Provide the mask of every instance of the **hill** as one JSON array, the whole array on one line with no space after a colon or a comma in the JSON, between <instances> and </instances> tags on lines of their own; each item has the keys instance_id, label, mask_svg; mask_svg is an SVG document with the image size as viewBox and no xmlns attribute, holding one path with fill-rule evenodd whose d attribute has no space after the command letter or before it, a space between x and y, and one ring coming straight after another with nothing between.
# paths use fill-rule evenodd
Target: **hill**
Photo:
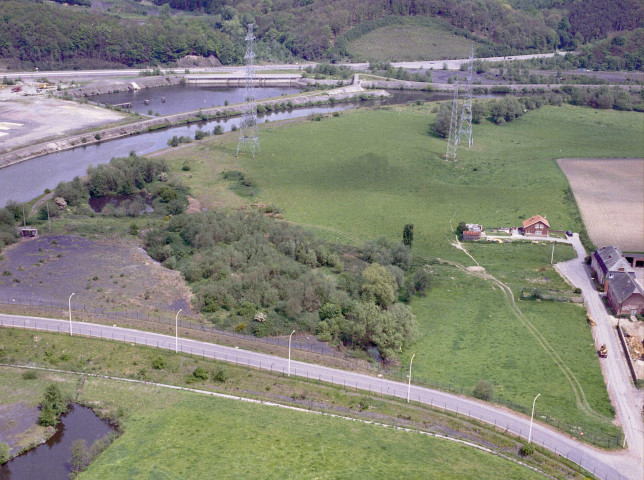
<instances>
[{"instance_id":1,"label":"hill","mask_svg":"<svg viewBox=\"0 0 644 480\"><path fill-rule=\"evenodd\" d=\"M552 0L540 2L514 1L511 6L496 0L483 0L479 2L436 0L372 0L361 2L345 0L251 0L243 3L215 2L211 0L158 0L145 4L132 0L78 1L73 5L31 0L19 1L9 0L0 2L0 58L11 68L94 68L128 66L166 65L186 55L216 55L223 64L243 63L245 24L255 22L258 58L269 61L288 61L296 58L334 61L371 55L358 45L345 49L347 34L355 41L373 31L369 23L392 17L419 19L418 35L430 38L437 33L425 21L435 19L445 24L456 34L476 37L479 41L476 56L507 55L559 49L575 49L587 44L592 51L593 64L586 67L641 69L644 62L643 35L637 20L642 17L642 7L637 0L566 2ZM429 59L430 53L423 42L414 39L407 47L418 58ZM384 32L361 40L382 47L390 47L391 33ZM439 52L445 58L460 54L458 49ZM398 55L398 49L376 55ZM625 60L606 62L606 57Z\"/></svg>"}]
</instances>

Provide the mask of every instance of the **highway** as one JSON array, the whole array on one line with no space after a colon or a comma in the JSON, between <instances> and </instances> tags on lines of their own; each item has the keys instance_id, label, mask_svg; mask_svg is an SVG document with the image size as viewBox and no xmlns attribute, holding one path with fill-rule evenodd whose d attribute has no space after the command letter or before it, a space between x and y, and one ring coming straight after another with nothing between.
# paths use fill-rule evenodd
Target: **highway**
<instances>
[{"instance_id":1,"label":"highway","mask_svg":"<svg viewBox=\"0 0 644 480\"><path fill-rule=\"evenodd\" d=\"M414 385L408 390L408 384L373 376L316 365L260 353L188 339L118 327L80 322L71 322L71 334L119 341L184 352L259 369L284 373L293 375L340 385L348 389L357 389L406 399L409 395L412 401L459 413L488 423L527 439L530 427L530 418L503 408L457 395ZM605 452L577 441L535 421L532 432L532 441L578 464L601 479L612 480L641 480L636 459L627 452ZM65 334L70 334L70 322L63 320L0 314L0 326L50 331Z\"/></svg>"}]
</instances>

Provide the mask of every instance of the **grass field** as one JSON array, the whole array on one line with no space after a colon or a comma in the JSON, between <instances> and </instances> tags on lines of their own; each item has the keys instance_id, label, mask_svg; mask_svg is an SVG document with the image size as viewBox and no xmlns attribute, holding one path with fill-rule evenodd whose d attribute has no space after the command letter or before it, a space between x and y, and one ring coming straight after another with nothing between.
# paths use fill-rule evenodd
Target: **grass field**
<instances>
[{"instance_id":1,"label":"grass field","mask_svg":"<svg viewBox=\"0 0 644 480\"><path fill-rule=\"evenodd\" d=\"M19 369L0 367L0 406L21 402L35 406L48 383L57 382L66 394L120 423L123 434L80 478L243 478L471 478L476 470L478 478L537 478L541 476L508 460L450 442L421 435L346 420L203 396L147 385L53 372L37 371L37 378L26 380ZM333 387L308 383L234 366L224 366L229 378L223 383L209 381L193 383L192 387L272 400L285 404L336 412L342 415L446 433L461 431L463 438L490 446L512 458L517 458L518 443L504 436L431 410L399 401L367 397ZM61 369L101 373L182 385L196 365L212 371L219 363L189 356L119 343L27 331L0 329L3 362L15 362ZM538 452L524 461L551 474L577 478L574 472ZM166 363L163 369L150 369L152 359L163 357Z\"/></svg>"},{"instance_id":2,"label":"grass field","mask_svg":"<svg viewBox=\"0 0 644 480\"><path fill-rule=\"evenodd\" d=\"M235 135L169 154L177 168L186 159L195 164L186 182L211 205L225 205L230 194L217 172L230 168L242 170L258 183L258 196L251 201L279 206L286 219L309 227L333 242L358 244L380 236L399 241L405 223L416 225L413 252L422 263L438 257L467 266L475 263L453 245L453 229L459 221L482 223L485 227L517 225L536 213L546 215L553 229L580 231L582 227L578 209L571 199L567 181L554 160L560 157L630 157L638 155L641 117L638 113L595 110L571 107L544 107L500 128L488 122L474 126L474 147L459 149L457 163L444 162L445 141L427 134L432 118L431 105L413 106L344 113L339 117L281 125L265 125L261 127L262 155L234 159ZM507 304L499 286L449 265L436 265L432 288L428 296L411 304L421 326L422 338L400 358L403 364L416 352L415 375L469 393L479 379L493 382L497 398L527 407L537 393L543 393L537 410L570 425L569 431L593 431L616 435L611 409L582 309L573 305L517 301L519 314ZM551 246L521 245L468 245L475 258L517 296L522 287L568 288L549 265ZM569 258L572 252L557 248L555 261Z\"/></svg>"},{"instance_id":3,"label":"grass field","mask_svg":"<svg viewBox=\"0 0 644 480\"><path fill-rule=\"evenodd\" d=\"M470 51L470 47L473 42L467 38L442 30L420 25L392 25L379 28L348 44L348 49L352 57L361 58L371 61L397 61L438 60L452 58L468 58Z\"/></svg>"}]
</instances>

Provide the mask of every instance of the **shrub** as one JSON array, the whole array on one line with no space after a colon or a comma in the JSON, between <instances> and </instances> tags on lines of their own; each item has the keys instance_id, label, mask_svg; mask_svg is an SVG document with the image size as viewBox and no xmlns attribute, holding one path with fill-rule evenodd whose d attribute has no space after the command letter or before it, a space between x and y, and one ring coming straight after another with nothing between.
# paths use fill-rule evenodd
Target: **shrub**
<instances>
[{"instance_id":1,"label":"shrub","mask_svg":"<svg viewBox=\"0 0 644 480\"><path fill-rule=\"evenodd\" d=\"M197 141L209 136L209 132L208 132L201 130L197 130L194 137Z\"/></svg>"},{"instance_id":2,"label":"shrub","mask_svg":"<svg viewBox=\"0 0 644 480\"><path fill-rule=\"evenodd\" d=\"M5 463L9 460L10 450L10 449L9 445L3 442L0 442L0 465L4 464Z\"/></svg>"},{"instance_id":3,"label":"shrub","mask_svg":"<svg viewBox=\"0 0 644 480\"><path fill-rule=\"evenodd\" d=\"M36 370L27 370L23 372L22 377L25 380L32 380L37 379L38 375L38 374Z\"/></svg>"},{"instance_id":4,"label":"shrub","mask_svg":"<svg viewBox=\"0 0 644 480\"><path fill-rule=\"evenodd\" d=\"M94 136L94 138L98 141L102 140L101 139L101 137L100 133L96 133Z\"/></svg>"},{"instance_id":5,"label":"shrub","mask_svg":"<svg viewBox=\"0 0 644 480\"><path fill-rule=\"evenodd\" d=\"M223 131L223 127L220 125L216 125L213 130L213 135L220 135L224 133Z\"/></svg>"},{"instance_id":6,"label":"shrub","mask_svg":"<svg viewBox=\"0 0 644 480\"><path fill-rule=\"evenodd\" d=\"M207 380L209 375L208 371L203 367L200 366L195 368L195 369L192 373L192 377L197 380Z\"/></svg>"},{"instance_id":7,"label":"shrub","mask_svg":"<svg viewBox=\"0 0 644 480\"><path fill-rule=\"evenodd\" d=\"M153 359L152 364L152 368L158 370L163 370L167 365L167 361L164 357L160 356L158 356Z\"/></svg>"},{"instance_id":8,"label":"shrub","mask_svg":"<svg viewBox=\"0 0 644 480\"><path fill-rule=\"evenodd\" d=\"M224 368L220 366L214 371L213 375L213 379L215 382L222 383L226 382L226 381L229 377L228 371Z\"/></svg>"},{"instance_id":9,"label":"shrub","mask_svg":"<svg viewBox=\"0 0 644 480\"><path fill-rule=\"evenodd\" d=\"M493 385L489 382L482 380L480 380L476 385L473 392L474 397L485 401L489 401L493 396Z\"/></svg>"},{"instance_id":10,"label":"shrub","mask_svg":"<svg viewBox=\"0 0 644 480\"><path fill-rule=\"evenodd\" d=\"M524 456L529 456L533 454L534 452L534 446L530 443L522 445L522 446L520 450L521 455Z\"/></svg>"}]
</instances>

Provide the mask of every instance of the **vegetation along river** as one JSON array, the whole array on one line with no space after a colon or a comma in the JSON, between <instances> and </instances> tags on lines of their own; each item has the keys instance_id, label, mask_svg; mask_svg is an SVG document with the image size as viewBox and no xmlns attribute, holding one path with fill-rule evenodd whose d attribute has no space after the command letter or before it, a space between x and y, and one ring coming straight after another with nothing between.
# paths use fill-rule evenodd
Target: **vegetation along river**
<instances>
[{"instance_id":1,"label":"vegetation along river","mask_svg":"<svg viewBox=\"0 0 644 480\"><path fill-rule=\"evenodd\" d=\"M60 181L70 181L76 176L84 176L88 166L109 162L111 158L125 156L132 150L141 155L167 148L167 142L173 135L194 137L195 132L200 129L212 131L215 125L221 125L224 131L230 131L232 126L239 124L239 116L208 121L203 123L180 126L100 143L46 155L22 162L0 169L0 206L4 206L10 199L21 202L30 200L42 194L46 188L53 189ZM376 106L386 104L398 104L416 101L438 101L451 98L451 94L416 91L405 91L393 90L391 98L361 102L357 104L344 103L331 105L270 112L258 115L259 122L284 120L334 112L361 106ZM179 86L171 95L167 92L157 92L153 89L147 91L150 102L157 102L161 96L166 96L166 102L178 108L186 98L192 96L195 89ZM276 94L290 89L281 90L276 88ZM177 111L185 111L190 109L181 108Z\"/></svg>"}]
</instances>

